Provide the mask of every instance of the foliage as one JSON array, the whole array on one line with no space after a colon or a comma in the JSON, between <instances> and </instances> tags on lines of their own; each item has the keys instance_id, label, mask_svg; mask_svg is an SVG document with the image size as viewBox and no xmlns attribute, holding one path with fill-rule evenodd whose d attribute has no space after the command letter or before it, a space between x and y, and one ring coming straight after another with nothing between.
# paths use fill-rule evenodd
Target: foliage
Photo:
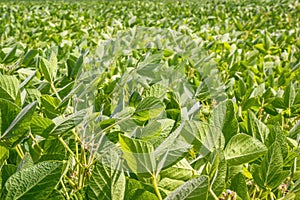
<instances>
[{"instance_id":1,"label":"foliage","mask_svg":"<svg viewBox=\"0 0 300 200\"><path fill-rule=\"evenodd\" d=\"M299 27L300 7L297 0L261 1L165 1L128 1L41 2L37 1L0 2L0 199L150 199L300 199L300 170L299 156L300 124L300 31Z\"/></svg>"}]
</instances>

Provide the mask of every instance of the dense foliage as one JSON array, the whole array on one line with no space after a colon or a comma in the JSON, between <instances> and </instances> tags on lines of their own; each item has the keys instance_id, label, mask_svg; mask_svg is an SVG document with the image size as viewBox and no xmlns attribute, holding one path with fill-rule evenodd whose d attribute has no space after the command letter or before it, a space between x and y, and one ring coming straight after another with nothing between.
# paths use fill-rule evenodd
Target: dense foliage
<instances>
[{"instance_id":1,"label":"dense foliage","mask_svg":"<svg viewBox=\"0 0 300 200\"><path fill-rule=\"evenodd\" d=\"M9 1L0 3L0 200L29 199L105 199L109 200L200 199L300 199L300 44L300 5L297 0L257 1L141 1L125 1L71 2Z\"/></svg>"}]
</instances>

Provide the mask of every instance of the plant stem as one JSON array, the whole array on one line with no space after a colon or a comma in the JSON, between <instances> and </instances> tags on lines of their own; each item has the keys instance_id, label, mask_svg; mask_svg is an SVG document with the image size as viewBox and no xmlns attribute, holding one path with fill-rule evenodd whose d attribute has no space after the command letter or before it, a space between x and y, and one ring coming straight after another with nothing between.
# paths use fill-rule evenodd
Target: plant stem
<instances>
[{"instance_id":1,"label":"plant stem","mask_svg":"<svg viewBox=\"0 0 300 200\"><path fill-rule=\"evenodd\" d=\"M16 147L16 150L18 154L21 158L22 160L24 158L24 154L20 145L19 143Z\"/></svg>"},{"instance_id":2,"label":"plant stem","mask_svg":"<svg viewBox=\"0 0 300 200\"><path fill-rule=\"evenodd\" d=\"M69 195L65 186L62 179L61 181L60 179L60 182L61 184L67 199L70 199Z\"/></svg>"},{"instance_id":3,"label":"plant stem","mask_svg":"<svg viewBox=\"0 0 300 200\"><path fill-rule=\"evenodd\" d=\"M41 153L45 152L44 151L34 137L30 131L29 135L39 149L40 149Z\"/></svg>"},{"instance_id":4,"label":"plant stem","mask_svg":"<svg viewBox=\"0 0 300 200\"><path fill-rule=\"evenodd\" d=\"M59 141L62 143L65 148L71 155L72 156L74 157L78 165L79 164L81 167L82 165L79 160L75 155L74 153L65 142L61 136L58 136Z\"/></svg>"},{"instance_id":5,"label":"plant stem","mask_svg":"<svg viewBox=\"0 0 300 200\"><path fill-rule=\"evenodd\" d=\"M154 189L159 200L163 200L162 199L157 183L157 180L155 174L155 172L152 176Z\"/></svg>"},{"instance_id":6,"label":"plant stem","mask_svg":"<svg viewBox=\"0 0 300 200\"><path fill-rule=\"evenodd\" d=\"M61 103L62 100L59 95L53 83L52 84L52 80L50 84L51 88L57 97L60 101Z\"/></svg>"},{"instance_id":7,"label":"plant stem","mask_svg":"<svg viewBox=\"0 0 300 200\"><path fill-rule=\"evenodd\" d=\"M219 199L216 195L211 188L209 190L211 194L215 200L219 200Z\"/></svg>"}]
</instances>

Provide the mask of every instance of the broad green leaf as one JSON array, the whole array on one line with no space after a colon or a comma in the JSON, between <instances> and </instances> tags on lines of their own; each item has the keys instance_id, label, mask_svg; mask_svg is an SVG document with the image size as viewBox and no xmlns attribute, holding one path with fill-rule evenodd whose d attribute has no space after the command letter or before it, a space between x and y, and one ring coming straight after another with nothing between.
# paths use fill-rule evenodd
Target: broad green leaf
<instances>
[{"instance_id":1,"label":"broad green leaf","mask_svg":"<svg viewBox=\"0 0 300 200\"><path fill-rule=\"evenodd\" d=\"M25 169L29 167L31 167L35 164L34 163L32 159L30 154L26 152L17 169L17 171L19 171Z\"/></svg>"},{"instance_id":2,"label":"broad green leaf","mask_svg":"<svg viewBox=\"0 0 300 200\"><path fill-rule=\"evenodd\" d=\"M0 141L1 143L5 144L10 147L14 147L15 146L25 138L30 127L30 122L36 107L36 102L32 102L34 103L29 104L24 108L21 111L15 118L13 121L1 136Z\"/></svg>"},{"instance_id":3,"label":"broad green leaf","mask_svg":"<svg viewBox=\"0 0 300 200\"><path fill-rule=\"evenodd\" d=\"M9 178L10 177L16 172L17 168L18 167L12 164L8 164L4 165L1 169L0 173L1 177L0 179L1 183L0 184L2 188L3 188L6 182ZM1 194L0 192L0 196L1 198Z\"/></svg>"},{"instance_id":4,"label":"broad green leaf","mask_svg":"<svg viewBox=\"0 0 300 200\"><path fill-rule=\"evenodd\" d=\"M152 185L147 184L134 179L129 179L129 177L126 181L126 187L124 200L130 200L134 199L139 200L144 200L149 199L154 200L158 200L158 198Z\"/></svg>"},{"instance_id":5,"label":"broad green leaf","mask_svg":"<svg viewBox=\"0 0 300 200\"><path fill-rule=\"evenodd\" d=\"M231 190L236 192L238 196L242 198L244 200L249 200L250 198L248 191L247 185L246 184L246 180L243 174L242 173L238 173L231 179L231 183L230 188Z\"/></svg>"},{"instance_id":6,"label":"broad green leaf","mask_svg":"<svg viewBox=\"0 0 300 200\"><path fill-rule=\"evenodd\" d=\"M77 59L75 64L73 68L71 69L71 73L69 74L69 78L76 79L76 78L78 75L78 74L81 70L83 63L83 55L80 55L78 59Z\"/></svg>"},{"instance_id":7,"label":"broad green leaf","mask_svg":"<svg viewBox=\"0 0 300 200\"><path fill-rule=\"evenodd\" d=\"M136 119L140 120L141 121L145 121L156 117L164 110L164 106L162 102L157 98L153 97L146 97L138 104L134 115Z\"/></svg>"},{"instance_id":8,"label":"broad green leaf","mask_svg":"<svg viewBox=\"0 0 300 200\"><path fill-rule=\"evenodd\" d=\"M138 92L134 91L131 95L129 99L129 106L134 107L136 108L139 103L142 99L142 98Z\"/></svg>"},{"instance_id":9,"label":"broad green leaf","mask_svg":"<svg viewBox=\"0 0 300 200\"><path fill-rule=\"evenodd\" d=\"M258 140L248 135L244 134L240 134L233 136L227 145L224 152L228 165L239 165L245 163L251 162L259 157L267 151L267 149L264 144L263 144Z\"/></svg>"},{"instance_id":10,"label":"broad green leaf","mask_svg":"<svg viewBox=\"0 0 300 200\"><path fill-rule=\"evenodd\" d=\"M285 159L288 154L288 145L287 140L282 129L279 124L277 124L271 127L270 132L267 139L265 143L266 145L266 146L270 147L274 142L278 142L280 145L282 155L283 159L284 157Z\"/></svg>"},{"instance_id":11,"label":"broad green leaf","mask_svg":"<svg viewBox=\"0 0 300 200\"><path fill-rule=\"evenodd\" d=\"M286 107L287 108L291 108L291 107L294 103L296 97L296 93L295 88L293 84L294 83L290 83L286 88L286 89L283 95L284 103Z\"/></svg>"},{"instance_id":12,"label":"broad green leaf","mask_svg":"<svg viewBox=\"0 0 300 200\"><path fill-rule=\"evenodd\" d=\"M291 128L293 129L290 129L288 136L294 139L296 139L299 134L300 136L300 120Z\"/></svg>"},{"instance_id":13,"label":"broad green leaf","mask_svg":"<svg viewBox=\"0 0 300 200\"><path fill-rule=\"evenodd\" d=\"M17 172L10 177L5 183L3 192L0 198L4 200L19 199L29 200L36 199L43 199L50 195L52 191L58 182L61 176L63 166L62 162L55 162L49 161L51 162L42 162L37 164L33 166Z\"/></svg>"},{"instance_id":14,"label":"broad green leaf","mask_svg":"<svg viewBox=\"0 0 300 200\"><path fill-rule=\"evenodd\" d=\"M133 173L138 174L152 175L156 169L156 165L154 155L154 150L152 145L144 141L136 139L129 138L125 136L121 135L119 135L119 141L123 152L123 156Z\"/></svg>"},{"instance_id":15,"label":"broad green leaf","mask_svg":"<svg viewBox=\"0 0 300 200\"><path fill-rule=\"evenodd\" d=\"M33 50L29 50L25 55L22 61L22 65L24 65L25 67L29 67L28 66L32 61L36 55L37 55L39 51L36 49L31 49Z\"/></svg>"},{"instance_id":16,"label":"broad green leaf","mask_svg":"<svg viewBox=\"0 0 300 200\"><path fill-rule=\"evenodd\" d=\"M181 132L181 136L190 144L193 144L195 149L200 152L203 156L209 153L214 151L214 149L222 149L224 148L224 144L225 142L223 134L220 128L197 121L185 121L185 123Z\"/></svg>"},{"instance_id":17,"label":"broad green leaf","mask_svg":"<svg viewBox=\"0 0 300 200\"><path fill-rule=\"evenodd\" d=\"M35 135L40 135L46 137L48 136L48 134L44 132L50 125L54 126L54 122L48 118L44 118L39 115L34 115L32 118L30 126L31 129L31 133Z\"/></svg>"},{"instance_id":18,"label":"broad green leaf","mask_svg":"<svg viewBox=\"0 0 300 200\"><path fill-rule=\"evenodd\" d=\"M255 138L256 138L262 142L265 143L266 138L268 137L269 131L268 127L262 122L259 120L257 118L254 113L250 110L248 112L248 127L249 135L251 135Z\"/></svg>"},{"instance_id":19,"label":"broad green leaf","mask_svg":"<svg viewBox=\"0 0 300 200\"><path fill-rule=\"evenodd\" d=\"M3 163L9 156L9 150L5 147L0 145L0 165L1 167Z\"/></svg>"},{"instance_id":20,"label":"broad green leaf","mask_svg":"<svg viewBox=\"0 0 300 200\"><path fill-rule=\"evenodd\" d=\"M3 134L15 118L21 110L21 108L12 102L7 100L3 99L0 98L0 125L1 135ZM10 113L8 116L7 113Z\"/></svg>"},{"instance_id":21,"label":"broad green leaf","mask_svg":"<svg viewBox=\"0 0 300 200\"><path fill-rule=\"evenodd\" d=\"M184 157L192 146L187 143L181 139L180 135L182 130L183 125L180 125L177 129L168 136L159 146L155 148L155 157L158 161L160 167L164 166L165 167L173 165Z\"/></svg>"},{"instance_id":22,"label":"broad green leaf","mask_svg":"<svg viewBox=\"0 0 300 200\"><path fill-rule=\"evenodd\" d=\"M235 115L234 106L232 102L233 101L226 101L217 105L214 109L212 113L211 122L211 124L221 129L225 138L225 143L227 144L232 136L236 135L238 132L238 122Z\"/></svg>"},{"instance_id":23,"label":"broad green leaf","mask_svg":"<svg viewBox=\"0 0 300 200\"><path fill-rule=\"evenodd\" d=\"M210 181L210 188L214 191L215 195L219 196L221 194L225 187L226 183L227 168L227 164L223 153L222 151L214 151L212 155L211 168L208 175L209 175Z\"/></svg>"},{"instance_id":24,"label":"broad green leaf","mask_svg":"<svg viewBox=\"0 0 300 200\"><path fill-rule=\"evenodd\" d=\"M282 182L288 175L288 171L286 174L283 170L283 160L281 152L280 144L278 142L274 142L269 148L268 151L263 160L260 167L261 176L264 186L267 188L273 189L279 186Z\"/></svg>"},{"instance_id":25,"label":"broad green leaf","mask_svg":"<svg viewBox=\"0 0 300 200\"><path fill-rule=\"evenodd\" d=\"M52 51L49 61L44 58L41 58L40 63L40 67L41 71L43 74L45 78L48 82L52 84L55 78L57 71L58 66L57 65L57 60L56 55Z\"/></svg>"},{"instance_id":26,"label":"broad green leaf","mask_svg":"<svg viewBox=\"0 0 300 200\"><path fill-rule=\"evenodd\" d=\"M15 59L15 55L17 51L17 45L15 45L6 55L2 61L2 63L7 64L11 62Z\"/></svg>"},{"instance_id":27,"label":"broad green leaf","mask_svg":"<svg viewBox=\"0 0 300 200\"><path fill-rule=\"evenodd\" d=\"M55 127L51 130L49 134L52 135L60 135L66 133L74 128L83 121L86 114L86 111L84 110L82 110L80 111L70 115L65 118L58 118L54 119L55 123Z\"/></svg>"},{"instance_id":28,"label":"broad green leaf","mask_svg":"<svg viewBox=\"0 0 300 200\"><path fill-rule=\"evenodd\" d=\"M19 83L18 79L14 76L6 75L0 75L0 98L2 98L11 101L15 103L17 99L19 92Z\"/></svg>"},{"instance_id":29,"label":"broad green leaf","mask_svg":"<svg viewBox=\"0 0 300 200\"><path fill-rule=\"evenodd\" d=\"M94 166L93 172L88 185L87 193L88 199L96 199L94 200L100 199L115 200L124 199L125 185L125 176L122 169L121 161L117 152L111 149L108 153L97 159L99 159Z\"/></svg>"},{"instance_id":30,"label":"broad green leaf","mask_svg":"<svg viewBox=\"0 0 300 200\"><path fill-rule=\"evenodd\" d=\"M186 182L182 180L181 180L166 178L162 178L159 183L159 187L164 189L164 191L166 190L170 191L167 194L171 193L173 191L179 187Z\"/></svg>"},{"instance_id":31,"label":"broad green leaf","mask_svg":"<svg viewBox=\"0 0 300 200\"><path fill-rule=\"evenodd\" d=\"M207 195L209 188L209 181L207 176L199 176L199 177L186 182L170 194L164 199L167 200L183 200L181 199L190 200L196 200L203 199L203 200L207 199Z\"/></svg>"},{"instance_id":32,"label":"broad green leaf","mask_svg":"<svg viewBox=\"0 0 300 200\"><path fill-rule=\"evenodd\" d=\"M160 172L160 176L165 177L172 179L178 180L182 180L186 181L190 179L198 173L191 167L191 166L188 161L185 158L181 160L174 165L165 169Z\"/></svg>"},{"instance_id":33,"label":"broad green leaf","mask_svg":"<svg viewBox=\"0 0 300 200\"><path fill-rule=\"evenodd\" d=\"M164 97L166 93L167 89L167 88L162 85L158 84L155 84L153 85L149 88L146 89L143 94L143 98L150 97L155 97L159 99L165 98Z\"/></svg>"}]
</instances>

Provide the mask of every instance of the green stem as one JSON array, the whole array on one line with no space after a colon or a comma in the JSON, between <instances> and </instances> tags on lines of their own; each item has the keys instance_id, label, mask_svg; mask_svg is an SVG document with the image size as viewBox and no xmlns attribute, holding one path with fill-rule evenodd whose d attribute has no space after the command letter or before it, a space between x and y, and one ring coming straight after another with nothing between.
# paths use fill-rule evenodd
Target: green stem
<instances>
[{"instance_id":1,"label":"green stem","mask_svg":"<svg viewBox=\"0 0 300 200\"><path fill-rule=\"evenodd\" d=\"M211 187L209 190L211 194L215 200L219 200L219 199L216 195L212 190Z\"/></svg>"},{"instance_id":2,"label":"green stem","mask_svg":"<svg viewBox=\"0 0 300 200\"><path fill-rule=\"evenodd\" d=\"M60 182L61 184L67 199L70 199L69 195L65 186L62 179L61 181L60 179Z\"/></svg>"},{"instance_id":3,"label":"green stem","mask_svg":"<svg viewBox=\"0 0 300 200\"><path fill-rule=\"evenodd\" d=\"M159 200L162 200L162 197L159 190L156 177L154 173L152 176L153 182L153 186L157 196Z\"/></svg>"},{"instance_id":4,"label":"green stem","mask_svg":"<svg viewBox=\"0 0 300 200\"><path fill-rule=\"evenodd\" d=\"M52 84L54 83L50 83L51 88L59 100L62 101L62 100L59 95L54 85ZM51 82L52 82L52 81L51 80Z\"/></svg>"},{"instance_id":5,"label":"green stem","mask_svg":"<svg viewBox=\"0 0 300 200\"><path fill-rule=\"evenodd\" d=\"M83 166L84 167L80 167L79 174L78 185L79 189L83 188L84 184L84 182L86 169L85 165L86 167L86 159L84 146L81 146L81 162Z\"/></svg>"},{"instance_id":6,"label":"green stem","mask_svg":"<svg viewBox=\"0 0 300 200\"><path fill-rule=\"evenodd\" d=\"M24 154L20 145L19 143L16 147L16 150L18 154L21 158L22 160L24 158Z\"/></svg>"},{"instance_id":7,"label":"green stem","mask_svg":"<svg viewBox=\"0 0 300 200\"><path fill-rule=\"evenodd\" d=\"M40 149L41 153L45 152L44 151L34 137L30 131L29 135L39 149Z\"/></svg>"},{"instance_id":8,"label":"green stem","mask_svg":"<svg viewBox=\"0 0 300 200\"><path fill-rule=\"evenodd\" d=\"M59 141L62 143L65 148L71 155L72 156L74 157L78 165L79 164L81 167L82 165L79 160L75 155L74 153L65 142L61 136L58 136Z\"/></svg>"}]
</instances>

